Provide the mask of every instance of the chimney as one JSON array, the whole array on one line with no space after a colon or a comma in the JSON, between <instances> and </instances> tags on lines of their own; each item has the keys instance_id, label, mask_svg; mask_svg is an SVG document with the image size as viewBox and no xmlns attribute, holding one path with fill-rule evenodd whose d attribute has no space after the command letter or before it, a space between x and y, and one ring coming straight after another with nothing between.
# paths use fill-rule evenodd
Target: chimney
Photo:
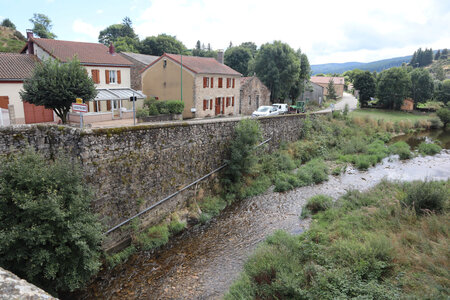
<instances>
[{"instance_id":1,"label":"chimney","mask_svg":"<svg viewBox=\"0 0 450 300\"><path fill-rule=\"evenodd\" d=\"M218 50L217 57L216 59L219 63L224 64L224 54L223 50L219 49L221 50Z\"/></svg>"},{"instance_id":2,"label":"chimney","mask_svg":"<svg viewBox=\"0 0 450 300\"><path fill-rule=\"evenodd\" d=\"M32 40L34 36L33 35L33 31L29 29L26 30L27 38L27 49L28 47L27 53L30 54L34 54L34 44Z\"/></svg>"},{"instance_id":3,"label":"chimney","mask_svg":"<svg viewBox=\"0 0 450 300\"><path fill-rule=\"evenodd\" d=\"M109 49L109 53L112 55L115 55L115 49L112 43L110 43Z\"/></svg>"}]
</instances>

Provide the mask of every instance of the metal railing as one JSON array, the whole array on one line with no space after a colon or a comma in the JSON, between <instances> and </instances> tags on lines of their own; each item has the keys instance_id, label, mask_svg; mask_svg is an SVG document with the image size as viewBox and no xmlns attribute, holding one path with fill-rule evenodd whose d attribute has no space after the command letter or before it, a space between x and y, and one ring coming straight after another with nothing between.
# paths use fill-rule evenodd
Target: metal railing
<instances>
[{"instance_id":1,"label":"metal railing","mask_svg":"<svg viewBox=\"0 0 450 300\"><path fill-rule=\"evenodd\" d=\"M146 208L140 212L124 221L105 232L104 235L106 235L114 231L124 225L128 223L134 219L151 210L177 195L187 189L193 186L207 178L213 174L221 170L226 167L228 164L227 162L219 167L198 179L168 196L152 205ZM265 144L271 140L273 138L268 138L270 139L265 140L256 146L254 147L257 148Z\"/></svg>"}]
</instances>

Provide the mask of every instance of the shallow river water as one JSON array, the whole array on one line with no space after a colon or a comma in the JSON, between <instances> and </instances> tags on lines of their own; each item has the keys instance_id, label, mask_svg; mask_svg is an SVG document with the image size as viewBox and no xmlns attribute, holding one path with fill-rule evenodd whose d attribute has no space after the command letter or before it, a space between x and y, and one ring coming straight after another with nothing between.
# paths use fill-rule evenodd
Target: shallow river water
<instances>
[{"instance_id":1,"label":"shallow river water","mask_svg":"<svg viewBox=\"0 0 450 300\"><path fill-rule=\"evenodd\" d=\"M278 229L283 229L294 234L298 234L307 229L309 220L300 220L301 209L308 198L317 194L326 194L336 198L352 189L365 190L377 184L384 178L391 180L450 179L450 150L443 150L440 154L433 156L417 157L407 161L400 161L394 157L388 158L378 165L364 172L353 169L347 169L346 173L337 177L331 175L327 182L312 186L299 188L285 193L277 193L270 190L264 194L247 199L228 208L218 217L207 225L193 228L174 239L167 245L155 253L141 252L131 257L127 263L99 276L80 298L85 299L214 299L221 298L241 270L246 259L266 236Z\"/></svg>"}]
</instances>

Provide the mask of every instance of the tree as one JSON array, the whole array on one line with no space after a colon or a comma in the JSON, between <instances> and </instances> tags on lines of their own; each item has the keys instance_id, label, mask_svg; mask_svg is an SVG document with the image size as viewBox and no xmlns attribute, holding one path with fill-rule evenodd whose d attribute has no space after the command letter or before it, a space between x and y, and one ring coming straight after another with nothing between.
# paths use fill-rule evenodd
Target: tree
<instances>
[{"instance_id":1,"label":"tree","mask_svg":"<svg viewBox=\"0 0 450 300\"><path fill-rule=\"evenodd\" d=\"M336 100L337 98L337 96L334 83L333 78L330 78L327 88L327 98L330 99Z\"/></svg>"},{"instance_id":2,"label":"tree","mask_svg":"<svg viewBox=\"0 0 450 300\"><path fill-rule=\"evenodd\" d=\"M139 40L133 39L129 37L118 37L114 43L115 49L118 52L131 52L138 53L139 44Z\"/></svg>"},{"instance_id":3,"label":"tree","mask_svg":"<svg viewBox=\"0 0 450 300\"><path fill-rule=\"evenodd\" d=\"M172 36L164 34L159 34L161 35L148 37L141 41L140 49L140 53L145 54L159 56L163 55L164 53L179 54L183 54L186 49L185 45L181 41L177 40L175 36Z\"/></svg>"},{"instance_id":4,"label":"tree","mask_svg":"<svg viewBox=\"0 0 450 300\"><path fill-rule=\"evenodd\" d=\"M435 92L435 97L437 101L440 101L446 104L450 101L450 79L448 79L443 81Z\"/></svg>"},{"instance_id":5,"label":"tree","mask_svg":"<svg viewBox=\"0 0 450 300\"><path fill-rule=\"evenodd\" d=\"M306 84L310 77L311 70L308 58L307 58L306 54L302 53L300 48L298 49L296 53L296 54L300 61L300 70L299 75L296 81L290 90L289 97L292 99L297 99L304 92Z\"/></svg>"},{"instance_id":6,"label":"tree","mask_svg":"<svg viewBox=\"0 0 450 300\"><path fill-rule=\"evenodd\" d=\"M449 122L450 124L450 109L448 108L442 108L437 111L437 115L440 119L444 125L444 130Z\"/></svg>"},{"instance_id":7,"label":"tree","mask_svg":"<svg viewBox=\"0 0 450 300\"><path fill-rule=\"evenodd\" d=\"M361 107L366 107L368 102L370 98L375 96L376 88L376 83L375 78L370 71L366 71L361 73L361 72L356 74L354 78L354 88L359 91L359 99Z\"/></svg>"},{"instance_id":8,"label":"tree","mask_svg":"<svg viewBox=\"0 0 450 300\"><path fill-rule=\"evenodd\" d=\"M203 57L217 57L217 51L215 51L211 49L211 46L208 42L208 46L207 48L199 41L198 40L195 47L192 51L192 55L194 56Z\"/></svg>"},{"instance_id":9,"label":"tree","mask_svg":"<svg viewBox=\"0 0 450 300\"><path fill-rule=\"evenodd\" d=\"M426 66L432 63L433 59L433 52L432 48L423 50L420 48L418 50L414 52L413 56L410 62L410 64L413 68Z\"/></svg>"},{"instance_id":10,"label":"tree","mask_svg":"<svg viewBox=\"0 0 450 300\"><path fill-rule=\"evenodd\" d=\"M78 60L76 58L66 63L60 63L59 61L50 59L42 61L42 63L37 64L31 77L24 82L23 89L20 93L22 100L35 105L42 105L54 111L64 124L66 121L67 114L76 98L81 98L86 102L94 99L97 93L93 81L88 75L85 68L81 66Z\"/></svg>"},{"instance_id":11,"label":"tree","mask_svg":"<svg viewBox=\"0 0 450 300\"><path fill-rule=\"evenodd\" d=\"M14 154L9 157L0 158L0 265L30 282L52 293L60 291L72 291L83 286L98 270L100 266L100 256L102 235L101 226L95 215L90 212L90 204L92 196L83 179L80 167L68 158L57 158L54 162L30 150L23 154Z\"/></svg>"},{"instance_id":12,"label":"tree","mask_svg":"<svg viewBox=\"0 0 450 300\"><path fill-rule=\"evenodd\" d=\"M34 34L35 34L41 38L53 39L57 37L54 33L51 32L52 26L51 21L46 15L38 13L39 14L34 13L33 18L29 19L29 20L34 26L32 30Z\"/></svg>"},{"instance_id":13,"label":"tree","mask_svg":"<svg viewBox=\"0 0 450 300\"><path fill-rule=\"evenodd\" d=\"M239 72L244 76L248 76L249 71L248 68L249 61L251 60L252 56L251 52L247 48L241 47L233 47L227 49L224 54L224 64Z\"/></svg>"},{"instance_id":14,"label":"tree","mask_svg":"<svg viewBox=\"0 0 450 300\"><path fill-rule=\"evenodd\" d=\"M446 48L444 48L441 53L440 59L445 60L448 58L448 49Z\"/></svg>"},{"instance_id":15,"label":"tree","mask_svg":"<svg viewBox=\"0 0 450 300\"><path fill-rule=\"evenodd\" d=\"M382 71L379 75L377 85L377 95L381 104L388 108L393 109L400 109L404 99L408 96L410 91L411 81L409 76L406 70L400 67L396 67L386 70Z\"/></svg>"},{"instance_id":16,"label":"tree","mask_svg":"<svg viewBox=\"0 0 450 300\"><path fill-rule=\"evenodd\" d=\"M253 67L255 72L258 77L268 88L271 92L271 101L278 100L282 100L288 98L291 87L295 84L298 78L300 70L300 60L293 49L287 44L283 43L280 41L275 41L272 43L267 43L261 46L255 59Z\"/></svg>"},{"instance_id":17,"label":"tree","mask_svg":"<svg viewBox=\"0 0 450 300\"><path fill-rule=\"evenodd\" d=\"M252 55L252 58L256 56L257 52L257 45L253 42L243 42L245 43L241 43L240 47L242 47L248 49Z\"/></svg>"},{"instance_id":18,"label":"tree","mask_svg":"<svg viewBox=\"0 0 450 300\"><path fill-rule=\"evenodd\" d=\"M438 51L437 49L437 51L434 58L435 60L439 60L441 54L439 49Z\"/></svg>"},{"instance_id":19,"label":"tree","mask_svg":"<svg viewBox=\"0 0 450 300\"><path fill-rule=\"evenodd\" d=\"M427 101L432 98L434 86L432 77L428 71L422 68L418 69L414 69L410 74L411 82L411 95L416 106L419 103L423 103Z\"/></svg>"},{"instance_id":20,"label":"tree","mask_svg":"<svg viewBox=\"0 0 450 300\"><path fill-rule=\"evenodd\" d=\"M446 76L445 77L445 72L442 66L438 65L437 65L433 68L433 72L435 75L436 79L441 81L445 80Z\"/></svg>"},{"instance_id":21,"label":"tree","mask_svg":"<svg viewBox=\"0 0 450 300\"><path fill-rule=\"evenodd\" d=\"M1 26L2 26L11 28L15 30L16 28L16 27L9 18L6 18L2 21Z\"/></svg>"},{"instance_id":22,"label":"tree","mask_svg":"<svg viewBox=\"0 0 450 300\"><path fill-rule=\"evenodd\" d=\"M122 22L122 24L115 24L108 26L105 30L100 31L98 41L103 44L108 46L112 43L115 44L121 38L129 38L127 39L121 39L120 44L124 45L124 41L127 41L127 45L134 45L139 43L139 40L132 26L132 22L129 17L125 17Z\"/></svg>"}]
</instances>

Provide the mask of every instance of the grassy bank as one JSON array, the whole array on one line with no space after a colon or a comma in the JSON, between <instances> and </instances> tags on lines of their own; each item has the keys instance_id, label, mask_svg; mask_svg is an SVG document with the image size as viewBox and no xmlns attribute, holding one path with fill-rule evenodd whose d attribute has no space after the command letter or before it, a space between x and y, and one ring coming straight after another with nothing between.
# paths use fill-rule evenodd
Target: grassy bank
<instances>
[{"instance_id":1,"label":"grassy bank","mask_svg":"<svg viewBox=\"0 0 450 300\"><path fill-rule=\"evenodd\" d=\"M314 217L310 229L300 236L294 236L282 231L278 231L266 240L246 263L240 278L232 286L224 299L347 299L351 298L366 299L446 299L450 294L449 254L449 236L450 220L449 209L450 181L444 182L382 183L365 194L352 190L332 204L326 199L313 199L309 205L319 211Z\"/></svg>"},{"instance_id":2,"label":"grassy bank","mask_svg":"<svg viewBox=\"0 0 450 300\"><path fill-rule=\"evenodd\" d=\"M399 111L388 110L378 109L358 109L351 112L350 115L351 117L372 118L376 120L382 119L386 121L396 122L397 121L406 121L408 120L413 122L420 120L427 120L431 118L436 117L436 114L422 113L410 113Z\"/></svg>"}]
</instances>

